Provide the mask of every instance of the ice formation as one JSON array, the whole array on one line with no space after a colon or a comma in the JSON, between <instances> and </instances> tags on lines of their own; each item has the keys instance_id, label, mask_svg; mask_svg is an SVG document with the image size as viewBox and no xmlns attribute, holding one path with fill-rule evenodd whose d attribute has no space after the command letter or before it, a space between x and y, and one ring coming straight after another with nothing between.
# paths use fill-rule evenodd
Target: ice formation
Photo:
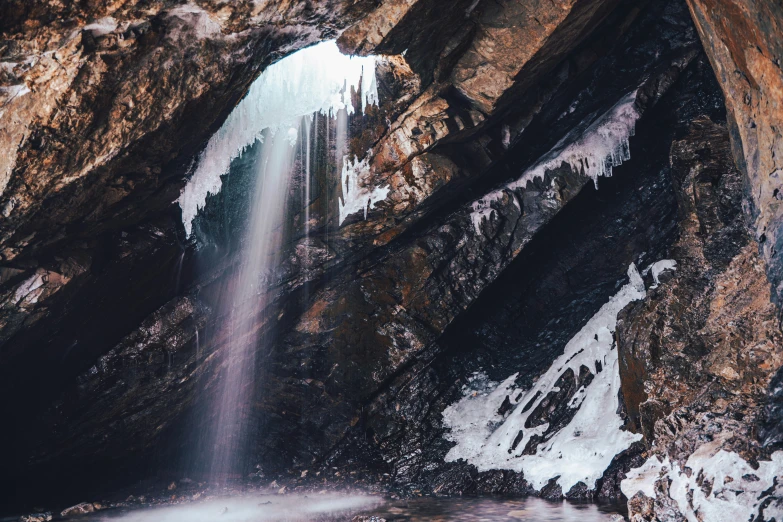
<instances>
[{"instance_id":1,"label":"ice formation","mask_svg":"<svg viewBox=\"0 0 783 522\"><path fill-rule=\"evenodd\" d=\"M236 285L222 297L216 317L226 317L217 336L227 341L222 370L222 379L212 388L208 399L213 412L210 429L202 432L204 446L198 452L196 460L210 459L212 476L217 480L234 470L241 469L250 430L251 406L257 385L255 371L257 354L263 351L264 338L258 330L258 310L265 310L270 273L279 265L282 240L281 227L285 220L285 209L290 177L298 150L290 145L291 135L286 128L275 132L265 133L266 141L256 165L257 174L250 204L250 217L245 235L240 263L238 267Z\"/></svg>"},{"instance_id":2,"label":"ice formation","mask_svg":"<svg viewBox=\"0 0 783 522\"><path fill-rule=\"evenodd\" d=\"M630 471L621 484L621 490L629 499L640 491L648 497L655 498L654 482L663 479L669 482L669 494L677 503L679 509L689 522L733 522L751 520L783 520L783 483L779 480L783 472L783 451L774 452L770 461L760 461L758 469L754 469L738 454L719 449L720 439L701 446L688 458L683 469L666 459L662 462L655 456L650 457L642 467Z\"/></svg>"},{"instance_id":3,"label":"ice formation","mask_svg":"<svg viewBox=\"0 0 783 522\"><path fill-rule=\"evenodd\" d=\"M369 154L361 161L356 160L351 161L347 155L343 160L343 167L341 177L341 185L343 193L343 200L339 202L339 221L340 225L348 216L357 212L363 211L366 220L368 209L374 208L375 204L386 199L390 191L390 186L376 187L366 186L360 183L362 177L366 177L370 171L369 162L370 158Z\"/></svg>"},{"instance_id":4,"label":"ice formation","mask_svg":"<svg viewBox=\"0 0 783 522\"><path fill-rule=\"evenodd\" d=\"M344 108L350 114L378 101L374 57L351 57L341 54L334 41L328 41L299 51L268 67L252 85L247 95L232 112L223 125L209 141L198 161L197 167L178 200L183 216L183 221L187 234L191 234L193 218L205 203L207 195L219 192L222 183L221 176L227 172L232 161L257 140L261 139L262 131L268 128L286 130L297 125L301 118L317 113L333 114ZM351 89L360 91L361 107L354 107L351 100Z\"/></svg>"},{"instance_id":5,"label":"ice formation","mask_svg":"<svg viewBox=\"0 0 783 522\"><path fill-rule=\"evenodd\" d=\"M630 159L629 138L634 135L635 124L641 114L636 106L636 90L623 98L608 111L597 119L576 140L569 134L533 166L525 171L519 178L488 194L473 203L471 220L478 235L482 221L491 217L493 210L490 205L502 198L505 192L509 192L512 198L516 198L514 192L525 187L530 182L537 178L543 179L546 172L556 169L565 164L591 178L596 185L599 177L612 175L612 168L620 165Z\"/></svg>"},{"instance_id":6,"label":"ice formation","mask_svg":"<svg viewBox=\"0 0 783 522\"><path fill-rule=\"evenodd\" d=\"M518 374L512 375L498 385L490 383L477 391L475 385L466 388L466 397L444 410L444 424L450 430L445 437L457 444L446 455L447 462L464 459L481 470L506 469L523 472L526 480L538 491L551 479L556 478L564 493L580 481L592 488L618 453L626 449L642 436L622 430L623 420L617 412L620 382L617 352L613 337L618 313L630 302L644 298L646 293L643 281L634 264L627 270L630 282L611 298L566 345L564 352L538 380L530 390L518 390L514 384ZM588 385L580 387L567 406L577 410L571 421L557 432L545 436L549 423L525 428L526 421L537 407L550 393L559 391L556 385L559 378L570 369L578 376L583 365L595 376ZM523 452L533 436L544 436L545 440L536 446L535 454L523 456ZM507 396L513 407L502 415L497 413Z\"/></svg>"},{"instance_id":7,"label":"ice formation","mask_svg":"<svg viewBox=\"0 0 783 522\"><path fill-rule=\"evenodd\" d=\"M659 277L664 271L669 270L676 270L676 266L677 264L675 260L665 259L667 260L661 260L654 263L644 270L644 275L649 271L653 277L654 283L650 288L653 289L658 287L660 283Z\"/></svg>"}]
</instances>

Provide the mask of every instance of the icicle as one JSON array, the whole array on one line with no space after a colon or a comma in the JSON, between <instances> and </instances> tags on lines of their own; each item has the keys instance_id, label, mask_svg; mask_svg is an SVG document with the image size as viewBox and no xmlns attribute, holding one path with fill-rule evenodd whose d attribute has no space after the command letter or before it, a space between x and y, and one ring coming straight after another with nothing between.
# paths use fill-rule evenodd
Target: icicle
<instances>
[{"instance_id":1,"label":"icicle","mask_svg":"<svg viewBox=\"0 0 783 522\"><path fill-rule=\"evenodd\" d=\"M370 171L369 163L370 152L363 161L350 161L347 155L343 160L343 167L341 175L341 183L343 194L343 200L339 204L339 222L341 225L348 215L363 211L366 220L368 211L374 208L375 204L386 199L390 191L390 186L376 187L367 187L360 183L360 178L367 175Z\"/></svg>"},{"instance_id":2,"label":"icicle","mask_svg":"<svg viewBox=\"0 0 783 522\"><path fill-rule=\"evenodd\" d=\"M205 203L207 195L219 192L222 184L220 176L227 172L232 161L257 140L261 139L263 129L294 127L300 118L317 112L332 115L343 109L350 114L378 101L374 57L351 57L341 54L334 41L328 41L299 51L268 67L252 85L247 95L231 113L222 127L210 140L200 157L196 170L178 200L183 213L183 223L189 236L192 230L192 222L198 211ZM361 107L354 107L350 99L351 88L360 92Z\"/></svg>"},{"instance_id":3,"label":"icicle","mask_svg":"<svg viewBox=\"0 0 783 522\"><path fill-rule=\"evenodd\" d=\"M520 178L490 193L473 203L472 223L477 234L481 233L480 226L483 220L491 217L493 211L491 204L501 199L506 191L513 192L524 188L530 182L537 178L543 179L547 171L555 170L565 163L573 169L592 179L597 187L599 177L611 177L613 168L630 159L629 138L634 135L635 124L641 114L636 107L636 90L626 96L606 113L598 119L576 140L572 140L571 136L567 136L533 166L524 172Z\"/></svg>"}]
</instances>

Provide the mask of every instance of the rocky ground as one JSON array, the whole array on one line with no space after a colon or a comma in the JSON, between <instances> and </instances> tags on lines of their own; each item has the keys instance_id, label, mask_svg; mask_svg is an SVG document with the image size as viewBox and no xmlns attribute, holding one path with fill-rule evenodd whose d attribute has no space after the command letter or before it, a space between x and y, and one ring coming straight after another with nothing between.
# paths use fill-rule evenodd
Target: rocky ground
<instances>
[{"instance_id":1,"label":"rocky ground","mask_svg":"<svg viewBox=\"0 0 783 522\"><path fill-rule=\"evenodd\" d=\"M245 471L265 480L298 481L379 488L398 494L537 494L548 497L623 499L619 484L631 468L658 457L681 466L707 441L756 465L780 449L781 271L780 109L782 100L780 7L766 0L487 2L458 1L445 10L436 1L322 2L109 1L86 4L10 1L0 6L0 256L0 387L4 420L1 480L29 507L22 492L37 484L31 496L70 499L74 491L123 488L137 476L181 477L191 435L211 421L197 406L224 374L227 318L218 315L220 296L237 277L237 230L248 217L244 202L260 144L233 164L221 194L209 197L189 239L183 231L175 201L197 154L264 66L307 44L335 37L345 53L386 55L378 64L380 106L349 118L349 152L371 165L360 184L390 187L390 195L364 218L359 212L341 223L336 202L341 189L334 123L322 118L313 133L331 137L313 171L311 199L290 204L283 258L266 310L252 309L254 324L269 339L257 366L259 393L252 415L259 430ZM626 269L666 258L677 260L677 270L621 314L617 332L625 428L644 437L618 457L596 487L532 489L520 472L479 470L465 462L447 463L442 411L460 398L465 380L479 370L495 381L520 371L519 386L529 386L559 355L568 341L626 280ZM557 145L577 143L629 99L634 112L629 157L598 183L566 163L546 170L544 176L499 192ZM631 514L643 521L677 516L665 488L651 495L631 496ZM575 382L547 414L554 416L578 389ZM299 173L291 190L300 199L305 179Z\"/></svg>"}]
</instances>

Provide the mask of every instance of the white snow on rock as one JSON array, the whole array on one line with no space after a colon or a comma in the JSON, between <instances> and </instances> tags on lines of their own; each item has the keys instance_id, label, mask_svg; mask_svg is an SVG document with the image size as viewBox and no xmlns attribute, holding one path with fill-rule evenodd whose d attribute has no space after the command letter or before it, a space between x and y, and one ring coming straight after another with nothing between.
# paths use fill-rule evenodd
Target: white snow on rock
<instances>
[{"instance_id":1,"label":"white snow on rock","mask_svg":"<svg viewBox=\"0 0 783 522\"><path fill-rule=\"evenodd\" d=\"M618 357L613 337L618 313L630 302L644 298L646 294L643 281L634 264L628 268L629 282L601 308L567 344L563 353L528 391L515 388L516 373L490 389L479 392L466 388L466 397L444 410L444 425L450 430L445 437L457 444L446 455L446 461L466 460L480 470L505 469L524 472L524 478L538 491L551 479L556 479L565 494L580 480L592 489L617 454L626 449L642 436L622 430L623 421L618 413L620 384ZM590 384L580 388L569 403L570 407L578 410L569 424L538 445L534 455L522 455L523 451L533 436L545 434L548 424L525 428L526 421L548 394L558 391L556 382L569 368L577 377L583 365L595 376ZM513 406L503 417L497 413L506 396ZM514 445L521 431L523 437Z\"/></svg>"},{"instance_id":2,"label":"white snow on rock","mask_svg":"<svg viewBox=\"0 0 783 522\"><path fill-rule=\"evenodd\" d=\"M349 215L363 211L366 220L368 210L374 209L375 204L386 199L390 191L390 186L374 187L369 183L370 169L369 163L370 157L369 151L367 156L361 161L356 160L351 161L348 156L344 157L341 178L341 184L343 195L342 199L339 203L339 220L340 226Z\"/></svg>"},{"instance_id":3,"label":"white snow on rock","mask_svg":"<svg viewBox=\"0 0 783 522\"><path fill-rule=\"evenodd\" d=\"M654 263L644 270L644 274L651 272L652 278L653 276L654 284L649 288L654 289L658 287L660 283L659 276L667 270L676 270L676 266L677 264L675 260L667 259L665 260L661 260Z\"/></svg>"},{"instance_id":4,"label":"white snow on rock","mask_svg":"<svg viewBox=\"0 0 783 522\"><path fill-rule=\"evenodd\" d=\"M29 305L37 303L38 299L42 293L45 282L44 278L46 274L44 270L39 269L30 277L24 281L16 288L12 302L19 306Z\"/></svg>"},{"instance_id":5,"label":"white snow on rock","mask_svg":"<svg viewBox=\"0 0 783 522\"><path fill-rule=\"evenodd\" d=\"M597 186L599 177L611 177L613 168L630 159L629 138L634 135L635 124L641 114L636 105L636 90L624 97L608 111L597 119L576 139L571 135L565 137L533 166L528 169L517 179L475 201L471 218L477 234L481 232L479 227L485 218L489 220L493 211L491 204L501 199L505 192L510 192L513 198L516 190L525 188L527 184L537 178L543 179L546 172L556 169L565 164L591 178Z\"/></svg>"},{"instance_id":6,"label":"white snow on rock","mask_svg":"<svg viewBox=\"0 0 783 522\"><path fill-rule=\"evenodd\" d=\"M118 25L117 21L111 17L104 17L91 24L87 25L83 28L83 31L90 33L95 37L97 37L112 33L117 29Z\"/></svg>"},{"instance_id":7,"label":"white snow on rock","mask_svg":"<svg viewBox=\"0 0 783 522\"><path fill-rule=\"evenodd\" d=\"M655 484L670 466L667 458L663 463L657 457L651 456L641 467L630 470L626 475L626 478L622 481L620 487L623 494L629 499L641 491L646 497L655 498Z\"/></svg>"},{"instance_id":8,"label":"white snow on rock","mask_svg":"<svg viewBox=\"0 0 783 522\"><path fill-rule=\"evenodd\" d=\"M232 161L257 140L262 139L262 131L268 128L275 130L296 127L301 118L317 112L333 114L342 109L352 112L363 109L369 104L377 104L378 99L374 57L351 57L341 54L334 41L328 41L301 50L269 66L251 86L247 95L236 107L219 130L210 140L201 155L194 173L182 192L178 201L183 213L183 222L188 236L192 230L192 221L205 203L207 195L219 192L222 184L220 176L227 172ZM361 107L353 107L350 95L352 88L361 92Z\"/></svg>"},{"instance_id":9,"label":"white snow on rock","mask_svg":"<svg viewBox=\"0 0 783 522\"><path fill-rule=\"evenodd\" d=\"M221 25L211 17L209 13L203 9L191 3L178 6L168 11L166 15L168 24L165 37L175 42L189 39L196 40L201 40L221 34Z\"/></svg>"},{"instance_id":10,"label":"white snow on rock","mask_svg":"<svg viewBox=\"0 0 783 522\"><path fill-rule=\"evenodd\" d=\"M661 479L670 481L669 494L677 503L679 510L689 522L734 522L754 520L763 508L763 520L783 520L783 465L783 451L778 451L773 454L770 461L760 461L758 469L754 469L738 454L719 449L720 439L700 446L688 459L683 469L666 459L662 462L655 456L650 457L642 467L630 471L620 488L629 499L640 492L651 498L655 498L654 483Z\"/></svg>"},{"instance_id":11,"label":"white snow on rock","mask_svg":"<svg viewBox=\"0 0 783 522\"><path fill-rule=\"evenodd\" d=\"M25 84L19 84L6 87L0 87L0 93L2 97L9 101L15 98L23 96L31 92L30 88Z\"/></svg>"}]
</instances>

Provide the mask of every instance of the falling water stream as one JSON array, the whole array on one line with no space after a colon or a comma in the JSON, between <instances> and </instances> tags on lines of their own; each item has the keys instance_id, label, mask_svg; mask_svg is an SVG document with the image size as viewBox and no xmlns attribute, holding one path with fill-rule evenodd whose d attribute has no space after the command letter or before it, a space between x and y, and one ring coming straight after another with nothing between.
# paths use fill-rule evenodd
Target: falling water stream
<instances>
[{"instance_id":1,"label":"falling water stream","mask_svg":"<svg viewBox=\"0 0 783 522\"><path fill-rule=\"evenodd\" d=\"M233 294L230 299L228 319L228 352L226 360L226 368L216 400L217 422L213 429L213 436L211 473L213 477L223 476L241 467L238 460L242 458L248 432L249 405L253 398L256 355L260 339L255 325L257 318L253 311L265 308L265 291L268 284L268 274L277 265L280 246L280 227L284 214L284 207L288 178L296 151L287 132L268 132L258 167L250 218L241 266Z\"/></svg>"},{"instance_id":2,"label":"falling water stream","mask_svg":"<svg viewBox=\"0 0 783 522\"><path fill-rule=\"evenodd\" d=\"M252 438L251 406L260 387L256 379L256 363L266 344L260 325L265 323L266 296L282 251L287 199L298 160L303 171L304 233L310 233L310 184L313 141L319 134L312 132L319 116L335 120L337 149L334 159L339 166L347 147L347 115L364 109L367 104L376 103L375 58L349 57L341 54L332 40L297 52L267 68L209 142L179 200L187 233L193 234L193 220L205 203L207 195L219 192L222 184L221 175L226 174L233 160L241 156L256 142L261 142L260 154L254 163L255 184L250 196L249 219L246 231L231 231L243 235L237 273L228 294L224 296L217 312L222 319L214 335L219 336L222 352L221 380L207 395L209 426L199 441L193 458L198 461L198 468L207 469L212 483L242 472L248 458L246 449ZM353 107L351 91L360 93L361 106Z\"/></svg>"}]
</instances>

